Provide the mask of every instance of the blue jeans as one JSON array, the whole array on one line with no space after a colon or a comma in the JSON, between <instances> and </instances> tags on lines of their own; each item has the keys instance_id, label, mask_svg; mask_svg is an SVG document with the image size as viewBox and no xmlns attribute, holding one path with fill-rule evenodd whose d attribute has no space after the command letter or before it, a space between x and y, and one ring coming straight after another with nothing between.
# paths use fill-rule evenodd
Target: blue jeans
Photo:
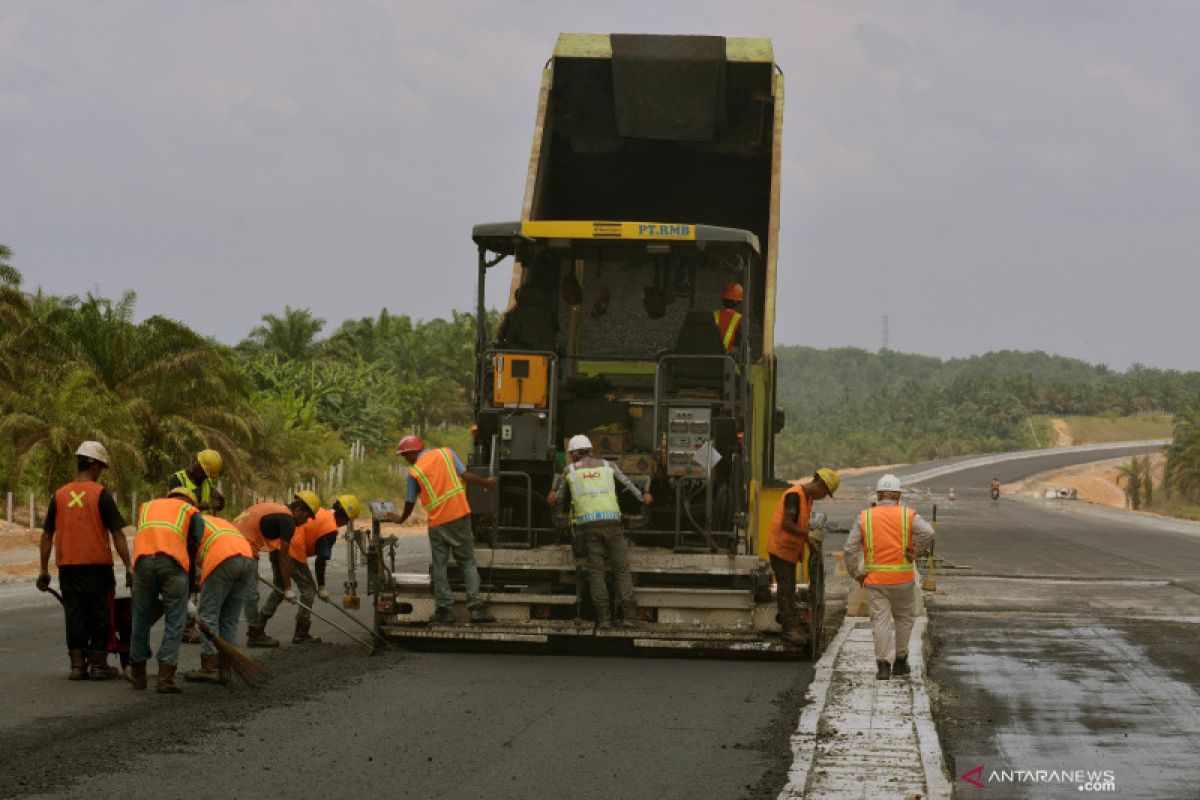
<instances>
[{"instance_id":1,"label":"blue jeans","mask_svg":"<svg viewBox=\"0 0 1200 800\"><path fill-rule=\"evenodd\" d=\"M428 533L431 548L433 589L435 602L438 608L453 608L454 600L448 577L448 565L451 554L464 575L468 608L482 608L480 592L481 583L475 560L471 522L468 515L445 524L429 528Z\"/></svg>"},{"instance_id":2,"label":"blue jeans","mask_svg":"<svg viewBox=\"0 0 1200 800\"><path fill-rule=\"evenodd\" d=\"M154 602L161 594L164 610L164 631L157 658L160 664L176 665L178 659L183 629L186 622L189 585L188 575L174 559L161 553L150 556L143 556L137 560L134 570L132 595L133 605L132 634L130 656L131 662L139 663L148 661L150 654L149 634L154 617Z\"/></svg>"},{"instance_id":3,"label":"blue jeans","mask_svg":"<svg viewBox=\"0 0 1200 800\"><path fill-rule=\"evenodd\" d=\"M237 633L239 617L254 589L256 583L257 565L254 559L241 556L234 556L222 562L208 575L201 588L198 609L198 616L226 642L233 642ZM201 641L201 654L210 656L218 654L216 646L206 635Z\"/></svg>"}]
</instances>

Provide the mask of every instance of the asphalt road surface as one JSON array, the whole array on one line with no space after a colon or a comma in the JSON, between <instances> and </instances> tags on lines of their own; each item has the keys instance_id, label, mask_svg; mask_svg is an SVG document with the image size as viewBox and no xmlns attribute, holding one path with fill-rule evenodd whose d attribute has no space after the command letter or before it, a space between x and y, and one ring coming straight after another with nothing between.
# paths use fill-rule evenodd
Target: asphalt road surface
<instances>
[{"instance_id":1,"label":"asphalt road surface","mask_svg":"<svg viewBox=\"0 0 1200 800\"><path fill-rule=\"evenodd\" d=\"M790 759L789 741L813 670L805 663L458 653L381 653L374 655L317 621L320 646L286 646L263 657L275 678L265 690L188 685L181 697L133 692L125 683L66 682L60 612L27 584L0 585L0 663L6 694L0 717L0 796L105 797L174 793L195 798L290 796L709 798L775 797ZM1186 526L1161 525L1138 516L1026 505L1004 497L994 509L983 490L994 473L1004 481L1058 466L1059 453L925 480L934 494L913 496L923 515L939 504L938 591L928 597L937 724L960 797L1079 797L1075 784L1011 782L978 790L957 776L981 763L987 770L1112 769L1119 797L1198 797L1200 782L1195 756L1200 750L1200 663L1195 642L1200 613L1200 538ZM866 493L852 491L826 508L834 520L849 521ZM405 566L420 569L426 557L420 537L404 541ZM959 493L953 507L936 494L944 479ZM278 637L290 632L290 620L281 612L269 630ZM198 648L185 646L182 668L196 664ZM843 536L829 536L825 552L839 550Z\"/></svg>"}]
</instances>

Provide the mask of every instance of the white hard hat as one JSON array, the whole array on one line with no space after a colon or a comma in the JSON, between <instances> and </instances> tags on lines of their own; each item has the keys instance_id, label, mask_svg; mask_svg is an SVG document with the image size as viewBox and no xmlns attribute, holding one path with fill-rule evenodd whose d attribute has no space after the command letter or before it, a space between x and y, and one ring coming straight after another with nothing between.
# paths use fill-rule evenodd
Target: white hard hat
<instances>
[{"instance_id":1,"label":"white hard hat","mask_svg":"<svg viewBox=\"0 0 1200 800\"><path fill-rule=\"evenodd\" d=\"M75 452L75 456L83 456L99 462L106 466L110 463L110 459L106 449L99 441L83 441Z\"/></svg>"},{"instance_id":2,"label":"white hard hat","mask_svg":"<svg viewBox=\"0 0 1200 800\"><path fill-rule=\"evenodd\" d=\"M572 437L568 443L568 452L574 452L584 450L591 450L593 446L590 440L586 435L579 434Z\"/></svg>"},{"instance_id":3,"label":"white hard hat","mask_svg":"<svg viewBox=\"0 0 1200 800\"><path fill-rule=\"evenodd\" d=\"M898 492L902 491L900 480L896 475L889 473L882 476L878 481L875 490L877 492Z\"/></svg>"}]
</instances>

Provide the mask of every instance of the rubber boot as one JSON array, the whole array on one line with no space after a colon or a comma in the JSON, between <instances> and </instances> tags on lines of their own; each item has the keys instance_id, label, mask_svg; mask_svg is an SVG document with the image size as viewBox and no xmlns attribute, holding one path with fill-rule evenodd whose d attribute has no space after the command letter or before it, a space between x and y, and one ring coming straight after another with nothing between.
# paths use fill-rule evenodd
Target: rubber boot
<instances>
[{"instance_id":1,"label":"rubber boot","mask_svg":"<svg viewBox=\"0 0 1200 800\"><path fill-rule=\"evenodd\" d=\"M634 628L639 626L638 614L636 606L628 606L622 608L622 614L618 626L625 628Z\"/></svg>"},{"instance_id":2,"label":"rubber boot","mask_svg":"<svg viewBox=\"0 0 1200 800\"><path fill-rule=\"evenodd\" d=\"M69 650L70 667L69 680L84 680L88 679L87 664L83 650Z\"/></svg>"},{"instance_id":3,"label":"rubber boot","mask_svg":"<svg viewBox=\"0 0 1200 800\"><path fill-rule=\"evenodd\" d=\"M201 653L199 669L190 671L183 674L184 680L190 682L218 683L220 678L219 671L219 654L205 655Z\"/></svg>"},{"instance_id":4,"label":"rubber boot","mask_svg":"<svg viewBox=\"0 0 1200 800\"><path fill-rule=\"evenodd\" d=\"M876 680L889 680L891 675L891 667L888 661L877 661L877 671Z\"/></svg>"},{"instance_id":5,"label":"rubber boot","mask_svg":"<svg viewBox=\"0 0 1200 800\"><path fill-rule=\"evenodd\" d=\"M909 675L911 671L908 661L907 654L903 655L897 655L891 669L892 676L900 676Z\"/></svg>"},{"instance_id":6,"label":"rubber boot","mask_svg":"<svg viewBox=\"0 0 1200 800\"><path fill-rule=\"evenodd\" d=\"M90 654L90 676L92 680L106 680L118 677L120 673L118 669L112 666L107 663L107 652L93 650Z\"/></svg>"},{"instance_id":7,"label":"rubber boot","mask_svg":"<svg viewBox=\"0 0 1200 800\"><path fill-rule=\"evenodd\" d=\"M596 627L597 630L608 630L612 628L613 624L611 614L606 611L597 612Z\"/></svg>"},{"instance_id":8,"label":"rubber boot","mask_svg":"<svg viewBox=\"0 0 1200 800\"><path fill-rule=\"evenodd\" d=\"M431 621L438 624L455 624L457 619L452 608L438 607L435 612Z\"/></svg>"},{"instance_id":9,"label":"rubber boot","mask_svg":"<svg viewBox=\"0 0 1200 800\"><path fill-rule=\"evenodd\" d=\"M182 689L175 680L177 668L176 664L166 664L160 662L158 668L158 672L156 684L156 691L159 693L182 693Z\"/></svg>"},{"instance_id":10,"label":"rubber boot","mask_svg":"<svg viewBox=\"0 0 1200 800\"><path fill-rule=\"evenodd\" d=\"M145 690L147 687L147 667L146 662L131 662L128 667L128 679L135 690Z\"/></svg>"},{"instance_id":11,"label":"rubber boot","mask_svg":"<svg viewBox=\"0 0 1200 800\"><path fill-rule=\"evenodd\" d=\"M469 609L469 619L471 623L492 623L496 621L495 617L486 611L483 606L478 606L473 608Z\"/></svg>"},{"instance_id":12,"label":"rubber boot","mask_svg":"<svg viewBox=\"0 0 1200 800\"><path fill-rule=\"evenodd\" d=\"M309 635L309 630L311 625L311 621L302 621L297 619L292 644L313 644L320 643L320 638Z\"/></svg>"},{"instance_id":13,"label":"rubber boot","mask_svg":"<svg viewBox=\"0 0 1200 800\"><path fill-rule=\"evenodd\" d=\"M266 634L264 629L265 623L262 625L249 627L247 633L247 647L252 648L276 648L280 646L280 641Z\"/></svg>"}]
</instances>

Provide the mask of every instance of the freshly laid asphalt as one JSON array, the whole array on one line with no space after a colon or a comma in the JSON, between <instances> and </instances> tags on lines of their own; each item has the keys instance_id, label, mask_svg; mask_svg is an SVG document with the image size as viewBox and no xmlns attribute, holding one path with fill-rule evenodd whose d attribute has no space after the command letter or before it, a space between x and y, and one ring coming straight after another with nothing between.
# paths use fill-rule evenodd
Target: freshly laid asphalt
<instances>
[{"instance_id":1,"label":"freshly laid asphalt","mask_svg":"<svg viewBox=\"0 0 1200 800\"><path fill-rule=\"evenodd\" d=\"M326 643L256 652L275 676L267 688L188 686L180 697L135 692L122 682L68 682L59 610L29 585L0 583L0 662L6 693L0 712L0 796L107 797L173 793L194 797L385 795L403 797L610 797L721 798L775 797L792 754L788 745L813 671L808 663L478 653L380 652L374 656L318 621L313 628ZM912 498L924 515L938 502L938 591L928 596L935 716L958 797L1079 797L1075 785L1006 785L977 790L957 777L972 767L1020 769L1088 768L1100 763L1115 771L1118 797L1196 797L1200 793L1197 628L1200 617L1200 532L1118 512L1086 512L1066 501L1045 507L1003 498L994 508L985 496L990 477L1010 480L1060 465L1061 454L1038 461L1012 461L920 482L933 493ZM846 523L866 499L869 476L849 481L838 502L825 505L833 521ZM420 569L426 556L420 539L412 538L399 566ZM269 631L283 639L291 620L281 612ZM199 649L185 645L182 668L195 666ZM830 534L825 553L840 549L844 535ZM952 484L960 500L951 505L939 493ZM1114 456L1110 451L1068 463Z\"/></svg>"}]
</instances>

